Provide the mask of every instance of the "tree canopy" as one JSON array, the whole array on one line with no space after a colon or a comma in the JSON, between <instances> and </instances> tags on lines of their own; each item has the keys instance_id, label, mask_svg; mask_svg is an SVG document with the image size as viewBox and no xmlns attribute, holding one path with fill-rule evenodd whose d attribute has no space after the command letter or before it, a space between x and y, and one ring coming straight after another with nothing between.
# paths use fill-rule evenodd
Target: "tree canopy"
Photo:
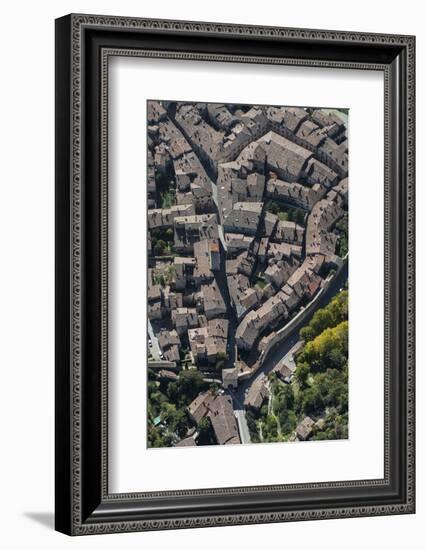
<instances>
[{"instance_id":1,"label":"tree canopy","mask_svg":"<svg viewBox=\"0 0 426 550\"><path fill-rule=\"evenodd\" d=\"M348 292L345 290L336 295L325 307L316 311L307 326L303 327L300 331L300 336L307 342L313 339L327 328L336 326L340 322L348 319Z\"/></svg>"},{"instance_id":2,"label":"tree canopy","mask_svg":"<svg viewBox=\"0 0 426 550\"><path fill-rule=\"evenodd\" d=\"M307 342L300 356L299 361L309 364L311 369L321 370L323 371L329 368L341 368L347 363L348 345L348 321L343 321L333 328L327 328L312 340Z\"/></svg>"},{"instance_id":3,"label":"tree canopy","mask_svg":"<svg viewBox=\"0 0 426 550\"><path fill-rule=\"evenodd\" d=\"M252 438L260 438L264 441L277 441L288 439L294 432L297 425L305 416L309 416L315 421L312 438L317 440L347 438L348 431L348 291L342 291L331 300L326 306L315 313L308 325L301 330L300 334L305 342L296 359L296 370L292 382L288 384L281 381L275 376L270 378L272 393L272 412L265 404L261 409L257 423L251 416L247 420Z\"/></svg>"}]
</instances>

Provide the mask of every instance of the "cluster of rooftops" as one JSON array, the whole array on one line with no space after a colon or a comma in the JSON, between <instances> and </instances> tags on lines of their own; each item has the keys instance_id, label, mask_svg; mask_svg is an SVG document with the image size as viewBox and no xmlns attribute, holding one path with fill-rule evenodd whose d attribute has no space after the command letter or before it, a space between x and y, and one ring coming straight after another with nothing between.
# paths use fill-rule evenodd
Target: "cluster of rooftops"
<instances>
[{"instance_id":1,"label":"cluster of rooftops","mask_svg":"<svg viewBox=\"0 0 426 550\"><path fill-rule=\"evenodd\" d=\"M214 394L210 391L206 391L199 394L190 404L187 408L188 413L195 425L199 426L201 421L206 418L210 419L217 443L218 445L241 444L241 440L231 398L229 395L219 394ZM246 407L256 410L260 408L270 394L263 380L258 379L253 384L245 401ZM309 439L313 432L315 425L320 428L323 424L323 418L316 421L307 415L300 421L291 437L292 442L294 440L305 441ZM199 432L196 429L191 435L179 441L176 446L180 447L185 446L195 446Z\"/></svg>"},{"instance_id":2,"label":"cluster of rooftops","mask_svg":"<svg viewBox=\"0 0 426 550\"><path fill-rule=\"evenodd\" d=\"M303 305L311 301L323 286L325 274L338 263L335 251L337 237L333 230L336 223L346 212L348 199L348 145L345 122L336 114L314 109L157 101L147 101L148 135L148 317L157 329L158 343L164 359L180 368L181 349L188 348L192 365L204 372L213 372L219 359L225 360L229 351L229 331L234 330L238 361L223 370L222 378L235 382L240 374L250 369L244 358L255 351L264 349L276 329L285 325ZM298 209L303 213L303 222L290 221L268 207L272 203ZM222 398L216 403L214 398L207 409L214 426L215 411L225 419L229 407ZM162 197L164 182L170 182L175 203L162 209ZM171 244L167 251L158 251L154 241L166 233ZM234 439L232 423L227 420L229 441Z\"/></svg>"}]
</instances>

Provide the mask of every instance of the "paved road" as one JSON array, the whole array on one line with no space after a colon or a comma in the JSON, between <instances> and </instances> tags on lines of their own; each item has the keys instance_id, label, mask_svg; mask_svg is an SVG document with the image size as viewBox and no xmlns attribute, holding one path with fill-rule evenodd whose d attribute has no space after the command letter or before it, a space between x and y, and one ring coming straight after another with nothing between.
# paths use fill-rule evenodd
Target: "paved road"
<instances>
[{"instance_id":1,"label":"paved road","mask_svg":"<svg viewBox=\"0 0 426 550\"><path fill-rule=\"evenodd\" d=\"M226 390L225 389L225 393L231 397L233 401L234 414L236 418L238 425L240 435L241 443L246 444L251 442L250 434L247 423L245 413L244 400L244 396L240 400L237 395L234 391Z\"/></svg>"},{"instance_id":2,"label":"paved road","mask_svg":"<svg viewBox=\"0 0 426 550\"><path fill-rule=\"evenodd\" d=\"M236 359L235 346L235 334L237 329L238 323L235 312L231 304L231 300L227 282L226 269L226 257L224 249L220 246L221 261L219 270L215 272L215 277L217 284L225 303L227 309L226 318L229 323L228 330L227 353L227 357L225 363L225 368L234 368Z\"/></svg>"},{"instance_id":3,"label":"paved road","mask_svg":"<svg viewBox=\"0 0 426 550\"><path fill-rule=\"evenodd\" d=\"M148 349L150 349L151 353L155 360L159 361L161 360L160 355L160 348L158 342L158 340L154 333L150 320L148 320L148 331L149 337L152 343L152 346Z\"/></svg>"},{"instance_id":4,"label":"paved road","mask_svg":"<svg viewBox=\"0 0 426 550\"><path fill-rule=\"evenodd\" d=\"M221 224L219 224L218 227L218 231L219 237L221 241L223 248L226 254L227 248L227 247L223 231L223 228Z\"/></svg>"},{"instance_id":5,"label":"paved road","mask_svg":"<svg viewBox=\"0 0 426 550\"><path fill-rule=\"evenodd\" d=\"M251 442L250 435L245 415L245 409L239 409L233 411L237 420L240 436L241 442L243 444L247 444Z\"/></svg>"}]
</instances>

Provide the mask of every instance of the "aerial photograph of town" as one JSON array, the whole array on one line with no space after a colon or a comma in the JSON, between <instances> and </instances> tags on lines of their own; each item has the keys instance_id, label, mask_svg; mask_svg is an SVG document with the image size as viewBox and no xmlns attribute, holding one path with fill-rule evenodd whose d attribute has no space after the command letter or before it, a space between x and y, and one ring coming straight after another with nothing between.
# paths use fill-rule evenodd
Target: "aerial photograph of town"
<instances>
[{"instance_id":1,"label":"aerial photograph of town","mask_svg":"<svg viewBox=\"0 0 426 550\"><path fill-rule=\"evenodd\" d=\"M301 107L151 100L147 101L147 351L147 448L333 440L348 439L348 110L343 108Z\"/></svg>"}]
</instances>

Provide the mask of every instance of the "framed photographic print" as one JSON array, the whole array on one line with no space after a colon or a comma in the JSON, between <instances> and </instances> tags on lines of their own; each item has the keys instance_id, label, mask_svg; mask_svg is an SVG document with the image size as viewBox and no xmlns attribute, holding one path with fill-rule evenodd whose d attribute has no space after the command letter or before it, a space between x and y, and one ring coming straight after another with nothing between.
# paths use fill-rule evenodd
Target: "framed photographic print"
<instances>
[{"instance_id":1,"label":"framed photographic print","mask_svg":"<svg viewBox=\"0 0 426 550\"><path fill-rule=\"evenodd\" d=\"M415 136L414 37L70 14L56 21L56 529L71 535L412 513L415 509L414 448L414 145Z\"/></svg>"}]
</instances>

